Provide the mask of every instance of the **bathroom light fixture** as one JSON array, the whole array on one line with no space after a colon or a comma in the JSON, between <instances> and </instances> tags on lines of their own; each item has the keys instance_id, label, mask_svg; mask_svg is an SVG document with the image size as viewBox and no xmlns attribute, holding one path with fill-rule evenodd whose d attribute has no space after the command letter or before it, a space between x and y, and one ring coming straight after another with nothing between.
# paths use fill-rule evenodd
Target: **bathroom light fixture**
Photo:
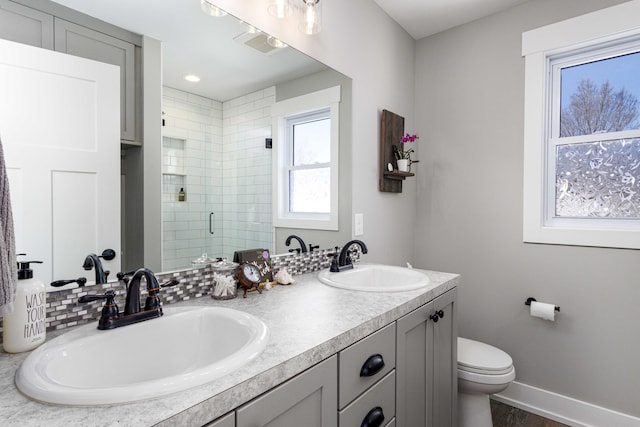
<instances>
[{"instance_id":1,"label":"bathroom light fixture","mask_svg":"<svg viewBox=\"0 0 640 427\"><path fill-rule=\"evenodd\" d=\"M267 10L269 14L279 19L282 19L291 16L293 13L294 9L290 3L291 0L268 0Z\"/></svg>"},{"instance_id":2,"label":"bathroom light fixture","mask_svg":"<svg viewBox=\"0 0 640 427\"><path fill-rule=\"evenodd\" d=\"M320 33L322 22L322 8L320 0L301 0L304 4L301 8L299 18L298 28L301 33L308 35L314 35Z\"/></svg>"},{"instance_id":3,"label":"bathroom light fixture","mask_svg":"<svg viewBox=\"0 0 640 427\"><path fill-rule=\"evenodd\" d=\"M211 16L218 17L226 16L227 12L214 5L207 0L201 0L201 8L203 12Z\"/></svg>"},{"instance_id":4,"label":"bathroom light fixture","mask_svg":"<svg viewBox=\"0 0 640 427\"><path fill-rule=\"evenodd\" d=\"M190 82L194 82L195 83L200 81L200 79L198 76L191 74L184 76L185 80L186 80Z\"/></svg>"},{"instance_id":5,"label":"bathroom light fixture","mask_svg":"<svg viewBox=\"0 0 640 427\"><path fill-rule=\"evenodd\" d=\"M267 43L271 46L275 48L286 48L288 45L283 42L275 37L273 36L268 36L267 39Z\"/></svg>"}]
</instances>

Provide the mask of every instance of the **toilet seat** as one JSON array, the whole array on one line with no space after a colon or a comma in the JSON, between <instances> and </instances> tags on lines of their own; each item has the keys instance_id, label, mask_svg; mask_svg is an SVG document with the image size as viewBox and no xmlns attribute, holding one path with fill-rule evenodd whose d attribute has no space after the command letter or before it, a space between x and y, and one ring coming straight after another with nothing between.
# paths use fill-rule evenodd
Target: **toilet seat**
<instances>
[{"instance_id":1,"label":"toilet seat","mask_svg":"<svg viewBox=\"0 0 640 427\"><path fill-rule=\"evenodd\" d=\"M493 346L480 342L460 337L458 337L458 371L459 375L472 376L478 378L478 376L501 377L507 378L513 375L514 368L512 358L505 352ZM498 378L493 379L498 381Z\"/></svg>"}]
</instances>

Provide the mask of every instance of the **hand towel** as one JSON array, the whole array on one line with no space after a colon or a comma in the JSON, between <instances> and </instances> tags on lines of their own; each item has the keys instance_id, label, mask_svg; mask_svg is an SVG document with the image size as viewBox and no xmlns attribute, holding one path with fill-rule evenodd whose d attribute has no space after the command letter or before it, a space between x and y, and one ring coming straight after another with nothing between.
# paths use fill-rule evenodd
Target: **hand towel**
<instances>
[{"instance_id":1,"label":"hand towel","mask_svg":"<svg viewBox=\"0 0 640 427\"><path fill-rule=\"evenodd\" d=\"M0 141L0 316L10 313L13 309L13 304L17 282L17 263L15 249L15 240L9 188L9 184L1 140Z\"/></svg>"}]
</instances>

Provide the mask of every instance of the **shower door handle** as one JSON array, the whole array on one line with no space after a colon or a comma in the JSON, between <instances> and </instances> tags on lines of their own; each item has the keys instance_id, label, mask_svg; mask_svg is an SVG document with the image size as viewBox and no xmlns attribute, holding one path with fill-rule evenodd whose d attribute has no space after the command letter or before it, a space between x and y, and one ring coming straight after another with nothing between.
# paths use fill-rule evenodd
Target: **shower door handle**
<instances>
[{"instance_id":1,"label":"shower door handle","mask_svg":"<svg viewBox=\"0 0 640 427\"><path fill-rule=\"evenodd\" d=\"M214 212L210 212L209 217L209 233L211 234L215 234L215 214Z\"/></svg>"}]
</instances>

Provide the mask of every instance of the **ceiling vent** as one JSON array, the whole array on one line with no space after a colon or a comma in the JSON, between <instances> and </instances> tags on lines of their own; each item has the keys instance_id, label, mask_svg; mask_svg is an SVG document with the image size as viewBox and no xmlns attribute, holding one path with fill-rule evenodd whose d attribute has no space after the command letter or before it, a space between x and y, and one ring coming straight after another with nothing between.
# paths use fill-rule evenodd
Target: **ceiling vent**
<instances>
[{"instance_id":1,"label":"ceiling vent","mask_svg":"<svg viewBox=\"0 0 640 427\"><path fill-rule=\"evenodd\" d=\"M247 46L265 55L271 55L283 49L273 47L268 43L266 34L261 32L259 33L250 33L246 32L234 37L234 41Z\"/></svg>"}]
</instances>

